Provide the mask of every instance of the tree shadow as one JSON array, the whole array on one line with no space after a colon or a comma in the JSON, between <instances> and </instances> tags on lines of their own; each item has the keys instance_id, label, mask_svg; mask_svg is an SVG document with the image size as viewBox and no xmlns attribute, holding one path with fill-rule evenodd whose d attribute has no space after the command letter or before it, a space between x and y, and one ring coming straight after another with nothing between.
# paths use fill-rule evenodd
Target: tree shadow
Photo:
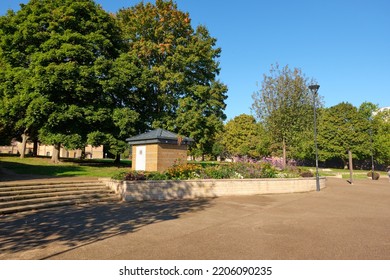
<instances>
[{"instance_id":1,"label":"tree shadow","mask_svg":"<svg viewBox=\"0 0 390 280\"><path fill-rule=\"evenodd\" d=\"M73 177L88 176L83 174L89 173L85 169L87 166L96 168L100 168L115 167L119 169L128 170L128 165L114 165L110 163L106 164L102 164L90 165L88 163L84 164L64 165L32 165L23 163L7 162L0 162L0 182L9 181L19 180L24 179L39 179L52 178L69 177Z\"/></svg>"},{"instance_id":2,"label":"tree shadow","mask_svg":"<svg viewBox=\"0 0 390 280\"><path fill-rule=\"evenodd\" d=\"M62 177L76 177L72 173L76 174L83 171L81 166L73 165L60 165L56 166L46 165L32 165L21 163L8 162L0 164L2 171L0 174L0 181L7 181L20 179L27 178L35 178L37 179L58 177L58 175L69 173L70 174Z\"/></svg>"},{"instance_id":3,"label":"tree shadow","mask_svg":"<svg viewBox=\"0 0 390 280\"><path fill-rule=\"evenodd\" d=\"M0 252L7 254L11 254L34 249L34 250L45 249L54 242L58 244L64 245L70 250L74 247L119 235L138 231L142 227L151 224L179 218L183 213L201 211L210 206L213 199L199 199L197 200L163 201L101 204L81 207L75 206L56 208L38 212L15 215L10 215L1 217L0 226Z\"/></svg>"}]
</instances>

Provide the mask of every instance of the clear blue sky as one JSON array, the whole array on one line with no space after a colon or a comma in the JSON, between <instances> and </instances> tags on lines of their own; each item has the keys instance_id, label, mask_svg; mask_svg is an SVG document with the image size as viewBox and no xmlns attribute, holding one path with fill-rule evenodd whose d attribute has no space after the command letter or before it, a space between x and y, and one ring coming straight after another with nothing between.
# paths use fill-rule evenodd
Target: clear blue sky
<instances>
[{"instance_id":1,"label":"clear blue sky","mask_svg":"<svg viewBox=\"0 0 390 280\"><path fill-rule=\"evenodd\" d=\"M258 90L264 74L268 73L271 64L279 63L282 67L288 64L290 68L299 67L307 77L316 79L321 86L319 92L324 98L325 106L329 107L344 101L359 107L363 101L369 101L382 107L390 106L390 0L328 0L324 1L308 0L243 0L239 1L227 0L177 0L178 8L190 14L193 26L201 24L206 26L213 37L217 38L217 45L223 49L220 59L221 73L219 79L229 87L226 113L229 119L243 113L249 113L252 102L252 93ZM132 6L139 2L138 0L97 0L106 11L115 12L120 8ZM0 0L0 15L4 15L7 9L18 9L18 3L26 3L28 0Z\"/></svg>"}]
</instances>

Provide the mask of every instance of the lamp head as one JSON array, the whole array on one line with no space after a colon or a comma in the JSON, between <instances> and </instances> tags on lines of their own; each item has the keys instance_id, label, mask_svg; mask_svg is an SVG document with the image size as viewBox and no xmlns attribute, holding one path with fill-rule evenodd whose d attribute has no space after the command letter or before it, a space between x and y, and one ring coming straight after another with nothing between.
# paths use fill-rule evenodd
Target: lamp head
<instances>
[{"instance_id":1,"label":"lamp head","mask_svg":"<svg viewBox=\"0 0 390 280\"><path fill-rule=\"evenodd\" d=\"M317 94L317 92L320 86L318 85L310 85L309 88L314 94Z\"/></svg>"}]
</instances>

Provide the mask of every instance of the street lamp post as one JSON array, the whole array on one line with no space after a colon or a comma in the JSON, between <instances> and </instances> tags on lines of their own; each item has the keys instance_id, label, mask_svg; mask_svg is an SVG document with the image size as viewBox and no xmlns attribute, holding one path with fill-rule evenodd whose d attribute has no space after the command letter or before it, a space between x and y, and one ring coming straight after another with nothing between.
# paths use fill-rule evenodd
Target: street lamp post
<instances>
[{"instance_id":1,"label":"street lamp post","mask_svg":"<svg viewBox=\"0 0 390 280\"><path fill-rule=\"evenodd\" d=\"M317 125L316 106L316 100L318 92L318 90L320 86L318 85L310 85L309 88L313 95L313 99L314 115L314 140L315 144L316 168L316 191L320 191L319 173L318 168L318 153L317 134Z\"/></svg>"},{"instance_id":2,"label":"street lamp post","mask_svg":"<svg viewBox=\"0 0 390 280\"><path fill-rule=\"evenodd\" d=\"M373 169L375 169L374 164L374 156L373 143L372 126L373 121L372 120L372 115L370 118L370 136L371 152L371 177L373 181L374 179L374 174L375 170Z\"/></svg>"}]
</instances>

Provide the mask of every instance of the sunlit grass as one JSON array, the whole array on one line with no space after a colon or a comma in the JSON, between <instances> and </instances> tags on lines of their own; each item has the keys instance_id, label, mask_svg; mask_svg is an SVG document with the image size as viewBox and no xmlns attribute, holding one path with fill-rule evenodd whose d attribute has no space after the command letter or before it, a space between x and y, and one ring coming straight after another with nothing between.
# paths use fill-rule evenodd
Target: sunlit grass
<instances>
[{"instance_id":1,"label":"sunlit grass","mask_svg":"<svg viewBox=\"0 0 390 280\"><path fill-rule=\"evenodd\" d=\"M349 179L350 177L350 171L347 169L326 168L319 168L319 175L322 176L340 176L345 179ZM367 173L371 170L353 170L353 178L356 179L364 179L368 178ZM388 173L381 171L374 171L379 173L381 178L386 177ZM311 172L315 172L315 167L307 167L307 169L313 171Z\"/></svg>"}]
</instances>

